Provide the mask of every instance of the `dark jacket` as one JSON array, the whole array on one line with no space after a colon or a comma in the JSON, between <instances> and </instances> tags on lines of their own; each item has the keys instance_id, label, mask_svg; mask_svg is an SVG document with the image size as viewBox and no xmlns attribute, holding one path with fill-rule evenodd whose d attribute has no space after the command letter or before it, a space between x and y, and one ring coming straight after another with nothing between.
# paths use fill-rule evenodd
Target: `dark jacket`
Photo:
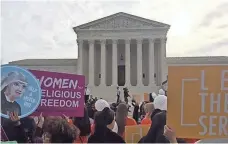
<instances>
[{"instance_id":1,"label":"dark jacket","mask_svg":"<svg viewBox=\"0 0 228 144\"><path fill-rule=\"evenodd\" d=\"M118 134L111 131L110 129L106 128L105 127L105 132L104 130L103 134L100 135L100 133L96 133L96 132L92 135L89 137L88 142L89 143L125 143L125 142Z\"/></svg>"},{"instance_id":2,"label":"dark jacket","mask_svg":"<svg viewBox=\"0 0 228 144\"><path fill-rule=\"evenodd\" d=\"M139 119L139 114L138 109L139 111L139 107L140 106L136 105L134 107L133 116L133 120L134 118L137 123L138 123Z\"/></svg>"},{"instance_id":3,"label":"dark jacket","mask_svg":"<svg viewBox=\"0 0 228 144\"><path fill-rule=\"evenodd\" d=\"M166 111L157 110L152 117L152 123L147 135L140 140L139 143L170 143L168 139L163 135L164 131L164 127L166 124ZM184 143L186 142L182 139L178 139L177 137L177 142L180 143Z\"/></svg>"},{"instance_id":4,"label":"dark jacket","mask_svg":"<svg viewBox=\"0 0 228 144\"><path fill-rule=\"evenodd\" d=\"M140 140L140 143L169 143L169 142L163 134L164 132L164 127L166 124L166 113L167 112L164 111L160 112L154 115L152 119L152 123L147 135Z\"/></svg>"},{"instance_id":5,"label":"dark jacket","mask_svg":"<svg viewBox=\"0 0 228 144\"><path fill-rule=\"evenodd\" d=\"M125 98L130 97L129 92L128 94L128 90L125 90L124 92L124 96Z\"/></svg>"},{"instance_id":6,"label":"dark jacket","mask_svg":"<svg viewBox=\"0 0 228 144\"><path fill-rule=\"evenodd\" d=\"M159 110L161 109L156 109L152 112L151 117L151 121L155 115L163 111Z\"/></svg>"},{"instance_id":7,"label":"dark jacket","mask_svg":"<svg viewBox=\"0 0 228 144\"><path fill-rule=\"evenodd\" d=\"M29 117L24 117L26 118L23 118L19 121L21 121L21 125L25 133L26 139L27 139L29 143L34 143L35 136L36 126L34 119Z\"/></svg>"},{"instance_id":8,"label":"dark jacket","mask_svg":"<svg viewBox=\"0 0 228 144\"><path fill-rule=\"evenodd\" d=\"M12 102L8 102L4 93L4 90L2 90L1 93L1 113L7 115L7 112L14 112L18 113L18 116L22 115L21 114L21 108L20 106L16 101Z\"/></svg>"},{"instance_id":9,"label":"dark jacket","mask_svg":"<svg viewBox=\"0 0 228 144\"><path fill-rule=\"evenodd\" d=\"M20 125L19 122L14 122L8 119L2 118L3 122L4 120L4 125L2 125L3 128L10 142L11 141L17 141L19 143L32 143L34 142L35 134L36 127L35 122L32 118L28 117L27 117L20 119Z\"/></svg>"},{"instance_id":10,"label":"dark jacket","mask_svg":"<svg viewBox=\"0 0 228 144\"><path fill-rule=\"evenodd\" d=\"M154 99L151 92L149 95L149 100L150 102L154 102Z\"/></svg>"},{"instance_id":11,"label":"dark jacket","mask_svg":"<svg viewBox=\"0 0 228 144\"><path fill-rule=\"evenodd\" d=\"M89 119L88 112L86 108L84 108L84 117L77 117L73 118L73 122L76 127L79 128L80 132L80 136L86 136L90 135L91 131L90 121Z\"/></svg>"},{"instance_id":12,"label":"dark jacket","mask_svg":"<svg viewBox=\"0 0 228 144\"><path fill-rule=\"evenodd\" d=\"M19 126L18 123L5 118L1 118L1 120L2 128L3 128L5 132L7 137L8 137L9 141L17 141L19 143L25 143L27 142L26 135L26 134L24 130L23 125L20 124Z\"/></svg>"}]
</instances>

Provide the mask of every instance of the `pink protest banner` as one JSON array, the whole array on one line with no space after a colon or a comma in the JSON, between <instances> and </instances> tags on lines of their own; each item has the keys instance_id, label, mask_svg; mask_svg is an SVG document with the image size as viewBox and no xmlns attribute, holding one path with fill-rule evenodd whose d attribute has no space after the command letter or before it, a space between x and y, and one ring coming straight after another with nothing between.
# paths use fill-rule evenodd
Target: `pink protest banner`
<instances>
[{"instance_id":1,"label":"pink protest banner","mask_svg":"<svg viewBox=\"0 0 228 144\"><path fill-rule=\"evenodd\" d=\"M85 81L85 77L82 75L78 75L62 73L44 71L30 70L36 77L39 81L41 86L42 92L42 98L40 104L38 108L32 115L36 115L37 116L41 114L41 112L43 116L64 116L62 115L80 117L84 115L84 95Z\"/></svg>"}]
</instances>

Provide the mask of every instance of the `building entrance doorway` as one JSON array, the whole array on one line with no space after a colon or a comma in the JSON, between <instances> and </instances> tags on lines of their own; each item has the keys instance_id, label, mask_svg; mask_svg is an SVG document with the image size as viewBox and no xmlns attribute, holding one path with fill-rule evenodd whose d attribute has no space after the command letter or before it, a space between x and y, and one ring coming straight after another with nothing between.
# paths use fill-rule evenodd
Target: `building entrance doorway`
<instances>
[{"instance_id":1,"label":"building entrance doorway","mask_svg":"<svg viewBox=\"0 0 228 144\"><path fill-rule=\"evenodd\" d=\"M124 86L125 84L125 65L119 65L118 68L118 85L120 86Z\"/></svg>"}]
</instances>

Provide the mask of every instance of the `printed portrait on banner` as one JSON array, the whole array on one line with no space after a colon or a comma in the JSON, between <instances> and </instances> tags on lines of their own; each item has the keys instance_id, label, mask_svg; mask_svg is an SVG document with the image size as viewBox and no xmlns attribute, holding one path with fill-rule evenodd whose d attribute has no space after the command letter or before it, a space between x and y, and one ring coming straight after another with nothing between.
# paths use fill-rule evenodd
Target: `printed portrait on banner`
<instances>
[{"instance_id":1,"label":"printed portrait on banner","mask_svg":"<svg viewBox=\"0 0 228 144\"><path fill-rule=\"evenodd\" d=\"M15 113L21 118L25 117L33 113L39 105L40 104L41 96L41 89L38 81L34 75L30 72L20 67L14 66L1 66L1 116L7 118L9 118L10 113Z\"/></svg>"}]
</instances>

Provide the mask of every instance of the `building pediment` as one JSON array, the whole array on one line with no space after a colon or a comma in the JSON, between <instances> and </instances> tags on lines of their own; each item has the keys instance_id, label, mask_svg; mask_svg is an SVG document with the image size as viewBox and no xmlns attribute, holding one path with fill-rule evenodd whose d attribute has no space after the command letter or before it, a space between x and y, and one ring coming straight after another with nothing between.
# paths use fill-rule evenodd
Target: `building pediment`
<instances>
[{"instance_id":1,"label":"building pediment","mask_svg":"<svg viewBox=\"0 0 228 144\"><path fill-rule=\"evenodd\" d=\"M150 20L136 16L124 13L120 12L122 13L119 13L109 16L93 21L92 22L81 25L74 28L75 31L80 30L107 30L127 29L140 29L165 28L169 29L170 26L166 24L155 21Z\"/></svg>"}]
</instances>

